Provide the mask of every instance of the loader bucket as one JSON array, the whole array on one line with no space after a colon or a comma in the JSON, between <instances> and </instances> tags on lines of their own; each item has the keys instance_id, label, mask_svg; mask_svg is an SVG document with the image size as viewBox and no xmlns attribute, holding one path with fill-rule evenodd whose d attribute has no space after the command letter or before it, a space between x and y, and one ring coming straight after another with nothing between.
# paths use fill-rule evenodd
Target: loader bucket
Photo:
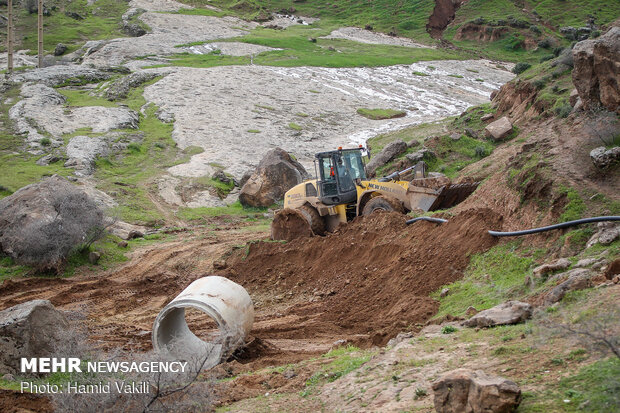
<instances>
[{"instance_id":1,"label":"loader bucket","mask_svg":"<svg viewBox=\"0 0 620 413\"><path fill-rule=\"evenodd\" d=\"M411 205L411 209L421 209L425 211L432 211L450 208L460 203L473 193L478 186L479 182L474 183L452 184L448 183L436 189L427 187L417 186L410 186L407 192Z\"/></svg>"}]
</instances>

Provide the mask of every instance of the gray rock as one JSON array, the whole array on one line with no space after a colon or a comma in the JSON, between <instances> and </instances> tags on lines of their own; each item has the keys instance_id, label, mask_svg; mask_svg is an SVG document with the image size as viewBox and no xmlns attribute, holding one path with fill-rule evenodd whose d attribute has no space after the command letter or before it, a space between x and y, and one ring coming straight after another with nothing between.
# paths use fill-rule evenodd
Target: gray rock
<instances>
[{"instance_id":1,"label":"gray rock","mask_svg":"<svg viewBox=\"0 0 620 413\"><path fill-rule=\"evenodd\" d=\"M395 141L391 142L383 148L381 152L373 156L369 162L366 167L366 172L368 176L374 176L377 169L385 165L390 161L407 150L407 145L404 141L400 140Z\"/></svg>"},{"instance_id":2,"label":"gray rock","mask_svg":"<svg viewBox=\"0 0 620 413\"><path fill-rule=\"evenodd\" d=\"M123 99L127 97L130 90L139 86L159 76L159 72L149 71L139 71L119 79L110 85L106 92L106 98L111 101Z\"/></svg>"},{"instance_id":3,"label":"gray rock","mask_svg":"<svg viewBox=\"0 0 620 413\"><path fill-rule=\"evenodd\" d=\"M569 104L573 107L575 106L579 97L579 93L578 93L577 89L573 89L570 94L569 99Z\"/></svg>"},{"instance_id":4,"label":"gray rock","mask_svg":"<svg viewBox=\"0 0 620 413\"><path fill-rule=\"evenodd\" d=\"M420 145L421 143L418 139L414 139L410 141L409 141L407 145L410 148L416 147Z\"/></svg>"},{"instance_id":5,"label":"gray rock","mask_svg":"<svg viewBox=\"0 0 620 413\"><path fill-rule=\"evenodd\" d=\"M127 223L122 221L117 221L108 229L110 233L119 237L124 240L130 240L136 238L140 238L144 236L147 232L146 227L141 226Z\"/></svg>"},{"instance_id":6,"label":"gray rock","mask_svg":"<svg viewBox=\"0 0 620 413\"><path fill-rule=\"evenodd\" d=\"M461 134L459 133L452 133L450 136L450 137L452 140L457 141L461 139Z\"/></svg>"},{"instance_id":7,"label":"gray rock","mask_svg":"<svg viewBox=\"0 0 620 413\"><path fill-rule=\"evenodd\" d=\"M594 149L590 152L590 156L592 161L597 168L602 169L606 169L620 161L620 147L617 146L611 149L607 149L602 146Z\"/></svg>"},{"instance_id":8,"label":"gray rock","mask_svg":"<svg viewBox=\"0 0 620 413\"><path fill-rule=\"evenodd\" d=\"M124 33L132 37L139 37L143 36L148 33L147 32L142 26L136 23L124 22L122 30L123 32Z\"/></svg>"},{"instance_id":9,"label":"gray rock","mask_svg":"<svg viewBox=\"0 0 620 413\"><path fill-rule=\"evenodd\" d=\"M598 243L604 245L608 245L620 237L620 225L613 222L601 222L597 224L598 230L588 241L585 248L589 248Z\"/></svg>"},{"instance_id":10,"label":"gray rock","mask_svg":"<svg viewBox=\"0 0 620 413\"><path fill-rule=\"evenodd\" d=\"M47 300L33 300L9 308L0 312L0 371L12 374L20 374L20 358L48 357L53 356L56 350L67 344L71 337L64 332L70 327L66 317L60 312Z\"/></svg>"},{"instance_id":11,"label":"gray rock","mask_svg":"<svg viewBox=\"0 0 620 413\"><path fill-rule=\"evenodd\" d=\"M410 332L402 332L397 334L397 336L389 340L387 344L387 347L393 347L402 342L409 339L414 337L414 334Z\"/></svg>"},{"instance_id":12,"label":"gray rock","mask_svg":"<svg viewBox=\"0 0 620 413\"><path fill-rule=\"evenodd\" d=\"M225 184L230 184L232 180L231 179L231 178L226 175L223 170L218 170L212 175L212 179L214 179L221 182Z\"/></svg>"},{"instance_id":13,"label":"gray rock","mask_svg":"<svg viewBox=\"0 0 620 413\"><path fill-rule=\"evenodd\" d=\"M423 148L413 153L405 155L406 159L410 161L411 163L416 164L420 161L424 160L428 160L436 157L436 154L431 150L427 148Z\"/></svg>"},{"instance_id":14,"label":"gray rock","mask_svg":"<svg viewBox=\"0 0 620 413\"><path fill-rule=\"evenodd\" d=\"M560 270L566 269L570 267L571 263L568 259L564 258L560 258L552 262L543 264L543 265L536 267L533 271L534 276L540 277L548 273Z\"/></svg>"},{"instance_id":15,"label":"gray rock","mask_svg":"<svg viewBox=\"0 0 620 413\"><path fill-rule=\"evenodd\" d=\"M251 170L247 170L242 176L240 180L239 181L239 187L243 187L248 180L249 180L253 173L253 171Z\"/></svg>"},{"instance_id":16,"label":"gray rock","mask_svg":"<svg viewBox=\"0 0 620 413\"><path fill-rule=\"evenodd\" d=\"M90 264L96 265L100 259L101 258L101 254L100 253L95 251L91 251L89 254L88 259Z\"/></svg>"},{"instance_id":17,"label":"gray rock","mask_svg":"<svg viewBox=\"0 0 620 413\"><path fill-rule=\"evenodd\" d=\"M512 381L501 377L487 374L482 371L476 371L465 369L456 369L445 374L432 384L432 388L434 395L434 409L439 413L507 413L515 411L522 399L521 391L518 385Z\"/></svg>"},{"instance_id":18,"label":"gray rock","mask_svg":"<svg viewBox=\"0 0 620 413\"><path fill-rule=\"evenodd\" d=\"M449 294L450 290L449 288L445 288L440 292L440 296L441 298L445 297Z\"/></svg>"},{"instance_id":19,"label":"gray rock","mask_svg":"<svg viewBox=\"0 0 620 413\"><path fill-rule=\"evenodd\" d=\"M239 195L239 201L244 205L255 207L268 207L282 199L286 191L298 184L308 177L308 175L304 167L295 160L286 152L279 148L275 148L265 154L255 171L243 186Z\"/></svg>"},{"instance_id":20,"label":"gray rock","mask_svg":"<svg viewBox=\"0 0 620 413\"><path fill-rule=\"evenodd\" d=\"M98 156L107 155L109 152L108 143L101 137L78 136L71 138L66 149L68 160L65 164L65 167L72 167L76 169L76 175L81 176L87 176L92 174L94 170L94 162Z\"/></svg>"},{"instance_id":21,"label":"gray rock","mask_svg":"<svg viewBox=\"0 0 620 413\"><path fill-rule=\"evenodd\" d=\"M472 138L477 139L479 138L479 136L477 132L470 128L465 128L464 131L466 135Z\"/></svg>"},{"instance_id":22,"label":"gray rock","mask_svg":"<svg viewBox=\"0 0 620 413\"><path fill-rule=\"evenodd\" d=\"M586 258L578 261L574 266L576 268L583 268L590 267L594 264L604 261L606 261L602 258Z\"/></svg>"},{"instance_id":23,"label":"gray rock","mask_svg":"<svg viewBox=\"0 0 620 413\"><path fill-rule=\"evenodd\" d=\"M53 154L49 154L47 155L42 157L36 161L36 164L42 166L46 166L52 163L58 162L61 158Z\"/></svg>"},{"instance_id":24,"label":"gray rock","mask_svg":"<svg viewBox=\"0 0 620 413\"><path fill-rule=\"evenodd\" d=\"M561 274L554 276L553 279L559 279L566 278L566 280L552 289L544 298L544 305L550 305L562 300L566 293L570 291L579 290L592 287L591 278L593 274L589 269L577 268Z\"/></svg>"},{"instance_id":25,"label":"gray rock","mask_svg":"<svg viewBox=\"0 0 620 413\"><path fill-rule=\"evenodd\" d=\"M492 119L493 119L494 115L490 113L484 115L479 119L482 121L486 121Z\"/></svg>"},{"instance_id":26,"label":"gray rock","mask_svg":"<svg viewBox=\"0 0 620 413\"><path fill-rule=\"evenodd\" d=\"M58 43L55 48L54 52L54 56L60 56L64 54L67 50L67 46L62 43Z\"/></svg>"},{"instance_id":27,"label":"gray rock","mask_svg":"<svg viewBox=\"0 0 620 413\"><path fill-rule=\"evenodd\" d=\"M40 69L30 70L14 75L13 80L20 82L24 82L41 83L46 85L52 87L68 84L96 83L111 78L116 72L110 68L101 68L95 69L84 66L72 65L55 65Z\"/></svg>"},{"instance_id":28,"label":"gray rock","mask_svg":"<svg viewBox=\"0 0 620 413\"><path fill-rule=\"evenodd\" d=\"M524 321L530 318L532 314L532 308L530 304L517 301L508 301L492 308L478 313L468 320L462 322L462 325L469 327L491 327L499 325L503 325L516 324Z\"/></svg>"},{"instance_id":29,"label":"gray rock","mask_svg":"<svg viewBox=\"0 0 620 413\"><path fill-rule=\"evenodd\" d=\"M505 116L491 123L485 127L485 133L487 137L492 138L497 141L502 139L509 135L512 132L513 128L512 124L508 118Z\"/></svg>"}]
</instances>

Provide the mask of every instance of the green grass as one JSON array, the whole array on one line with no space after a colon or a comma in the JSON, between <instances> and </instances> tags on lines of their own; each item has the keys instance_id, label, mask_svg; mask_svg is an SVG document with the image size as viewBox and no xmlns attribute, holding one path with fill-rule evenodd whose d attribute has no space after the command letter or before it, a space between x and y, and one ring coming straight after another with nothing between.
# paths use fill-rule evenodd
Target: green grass
<instances>
[{"instance_id":1,"label":"green grass","mask_svg":"<svg viewBox=\"0 0 620 413\"><path fill-rule=\"evenodd\" d=\"M288 128L297 131L301 131L303 129L302 126L301 126L296 123L292 122L288 124Z\"/></svg>"},{"instance_id":2,"label":"green grass","mask_svg":"<svg viewBox=\"0 0 620 413\"><path fill-rule=\"evenodd\" d=\"M425 137L442 134L445 126L449 121L447 120L441 120L436 122L424 123L404 128L399 130L378 135L369 139L367 142L372 149L374 153L378 153L384 147L391 142L400 139L406 142L416 139L422 141Z\"/></svg>"},{"instance_id":3,"label":"green grass","mask_svg":"<svg viewBox=\"0 0 620 413\"><path fill-rule=\"evenodd\" d=\"M226 41L236 41L282 49L260 53L254 57L253 63L259 65L290 67L305 66L334 67L370 67L412 63L425 60L458 59L466 58L462 54L442 49L418 48L411 48L396 46L365 44L341 39L317 39L316 43L308 41L309 37L317 37L329 34L334 29L338 27L332 23L321 22L310 26L296 25L283 30L276 30L259 27L247 35L223 40ZM250 57L246 56L241 57L209 54L203 55L185 53L173 56L171 64L176 66L209 67L227 65L250 65Z\"/></svg>"},{"instance_id":4,"label":"green grass","mask_svg":"<svg viewBox=\"0 0 620 413\"><path fill-rule=\"evenodd\" d=\"M574 374L561 378L558 383L550 383L546 389L526 393L518 412L528 413L553 411L572 412L616 413L620 402L620 359L616 357L611 357L583 367Z\"/></svg>"},{"instance_id":5,"label":"green grass","mask_svg":"<svg viewBox=\"0 0 620 413\"><path fill-rule=\"evenodd\" d=\"M582 218L583 214L586 209L586 205L584 201L576 190L572 188L566 188L561 188L561 192L566 194L568 202L563 213L560 218L560 222L565 222L575 220Z\"/></svg>"},{"instance_id":6,"label":"green grass","mask_svg":"<svg viewBox=\"0 0 620 413\"><path fill-rule=\"evenodd\" d=\"M215 190L221 198L225 198L228 194L234 187L234 182L231 177L230 183L225 183L219 180L208 177L199 177L192 179L192 183L201 186L215 189Z\"/></svg>"},{"instance_id":7,"label":"green grass","mask_svg":"<svg viewBox=\"0 0 620 413\"><path fill-rule=\"evenodd\" d=\"M402 117L406 115L406 112L401 110L387 109L382 109L378 108L372 109L364 108L360 108L356 110L358 114L367 118L375 120L390 119L398 117Z\"/></svg>"},{"instance_id":8,"label":"green grass","mask_svg":"<svg viewBox=\"0 0 620 413\"><path fill-rule=\"evenodd\" d=\"M128 6L127 2L122 0L99 0L89 7L86 0L65 1L53 2L60 6L56 11L52 11L52 15L43 17L44 33L44 49L48 52L52 52L58 43L63 43L68 46L67 53L74 51L82 44L89 40L109 39L124 36L120 30L121 15L127 10ZM19 12L16 13L15 24L16 41L18 49L29 49L36 53L37 47L37 14L29 14L25 9L19 8ZM86 18L82 20L76 20L65 15L64 11L76 12ZM3 44L1 51L6 51Z\"/></svg>"},{"instance_id":9,"label":"green grass","mask_svg":"<svg viewBox=\"0 0 620 413\"><path fill-rule=\"evenodd\" d=\"M260 133L261 131L257 129L250 129L246 131L249 133Z\"/></svg>"},{"instance_id":10,"label":"green grass","mask_svg":"<svg viewBox=\"0 0 620 413\"><path fill-rule=\"evenodd\" d=\"M302 2L295 2L291 0L279 0L251 1L238 2L237 0L214 0L207 3L235 14L255 15L260 7L276 11L284 8L295 7L297 15L319 17L322 22L328 22L336 26L352 26L363 27L369 24L376 30L386 33L393 32L401 36L414 38L418 41L430 44L434 42L426 31L426 25L434 7L434 3L427 0L412 0L398 3L391 0L374 0L370 2L363 0L343 0L336 2L325 0L317 0ZM246 9L235 9L231 6L245 2ZM196 5L202 1L183 0L188 3Z\"/></svg>"},{"instance_id":11,"label":"green grass","mask_svg":"<svg viewBox=\"0 0 620 413\"><path fill-rule=\"evenodd\" d=\"M417 71L413 71L412 74L418 76L431 76L428 74L423 72Z\"/></svg>"},{"instance_id":12,"label":"green grass","mask_svg":"<svg viewBox=\"0 0 620 413\"><path fill-rule=\"evenodd\" d=\"M442 287L450 289L450 294L443 298L439 297L440 290L431 295L440 301L440 307L435 317L440 318L448 314L455 316L463 316L468 307L472 306L479 310L488 309L508 299L518 297L523 291L523 280L534 264L534 258L530 256L523 256L517 252L517 242L513 242L496 246L484 253L475 255L472 257L463 279Z\"/></svg>"},{"instance_id":13,"label":"green grass","mask_svg":"<svg viewBox=\"0 0 620 413\"><path fill-rule=\"evenodd\" d=\"M73 107L93 106L114 107L118 107L115 103L103 98L91 95L88 90L78 90L72 89L60 88L56 90L67 98L66 102L66 106Z\"/></svg>"},{"instance_id":14,"label":"green grass","mask_svg":"<svg viewBox=\"0 0 620 413\"><path fill-rule=\"evenodd\" d=\"M612 22L620 16L620 3L601 0L573 0L569 1L557 0L530 0L528 2L537 13L545 20L556 26L573 26L577 27L584 26L587 20L589 15L594 15L597 24L606 24Z\"/></svg>"},{"instance_id":15,"label":"green grass","mask_svg":"<svg viewBox=\"0 0 620 413\"><path fill-rule=\"evenodd\" d=\"M301 393L302 398L313 394L317 388L322 384L332 382L359 368L370 359L371 354L365 352L361 352L357 347L349 346L333 350L321 356L327 358L334 358L334 360L323 366L312 376L306 382L306 387Z\"/></svg>"}]
</instances>

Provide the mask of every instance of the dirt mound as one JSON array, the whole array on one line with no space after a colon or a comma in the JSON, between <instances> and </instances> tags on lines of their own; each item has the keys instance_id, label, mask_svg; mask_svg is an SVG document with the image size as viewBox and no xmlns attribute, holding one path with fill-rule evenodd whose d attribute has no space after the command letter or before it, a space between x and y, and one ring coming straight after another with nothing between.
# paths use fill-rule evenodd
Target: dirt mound
<instances>
[{"instance_id":1,"label":"dirt mound","mask_svg":"<svg viewBox=\"0 0 620 413\"><path fill-rule=\"evenodd\" d=\"M9 390L0 390L0 411L7 413L18 413L31 412L50 413L54 411L52 404L48 398L44 396L28 393L21 393L17 391Z\"/></svg>"},{"instance_id":2,"label":"dirt mound","mask_svg":"<svg viewBox=\"0 0 620 413\"><path fill-rule=\"evenodd\" d=\"M419 222L407 227L402 213L379 213L357 219L337 232L327 236L295 240L286 244L263 242L251 244L246 256L240 252L229 257L227 276L250 291L272 290L276 294L300 299L287 309L287 314L296 316L286 329L282 324L255 329L256 335L265 338L294 339L342 335L359 344L383 344L398 332L424 322L436 312L438 303L427 295L443 285L461 278L472 254L487 250L497 241L485 232L488 228L501 228L502 218L489 209L467 210L440 226L427 222Z\"/></svg>"},{"instance_id":3,"label":"dirt mound","mask_svg":"<svg viewBox=\"0 0 620 413\"><path fill-rule=\"evenodd\" d=\"M456 11L462 4L464 0L436 0L434 10L427 23L426 28L432 37L437 39L441 37L444 30L454 19Z\"/></svg>"}]
</instances>

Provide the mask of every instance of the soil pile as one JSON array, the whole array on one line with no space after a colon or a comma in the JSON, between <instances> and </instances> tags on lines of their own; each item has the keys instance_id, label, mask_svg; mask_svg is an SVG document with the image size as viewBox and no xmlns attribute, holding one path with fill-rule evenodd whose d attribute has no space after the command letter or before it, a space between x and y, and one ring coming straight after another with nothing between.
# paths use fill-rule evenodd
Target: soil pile
<instances>
[{"instance_id":1,"label":"soil pile","mask_svg":"<svg viewBox=\"0 0 620 413\"><path fill-rule=\"evenodd\" d=\"M382 345L398 332L424 322L437 311L438 303L427 295L441 286L461 278L471 255L488 249L497 241L485 232L491 228L501 228L502 218L490 209L475 209L461 213L440 226L427 222L418 222L407 227L402 213L378 213L357 219L332 235L295 240L286 244L267 242L251 243L247 255L241 250L228 258L228 277L244 286L249 292L271 290L276 294L292 297L303 297L285 312L298 318L286 328L281 324L272 329L267 326L254 332L258 337L292 339L320 337L327 333L333 337L338 334L357 337L357 344L371 344Z\"/></svg>"}]
</instances>

